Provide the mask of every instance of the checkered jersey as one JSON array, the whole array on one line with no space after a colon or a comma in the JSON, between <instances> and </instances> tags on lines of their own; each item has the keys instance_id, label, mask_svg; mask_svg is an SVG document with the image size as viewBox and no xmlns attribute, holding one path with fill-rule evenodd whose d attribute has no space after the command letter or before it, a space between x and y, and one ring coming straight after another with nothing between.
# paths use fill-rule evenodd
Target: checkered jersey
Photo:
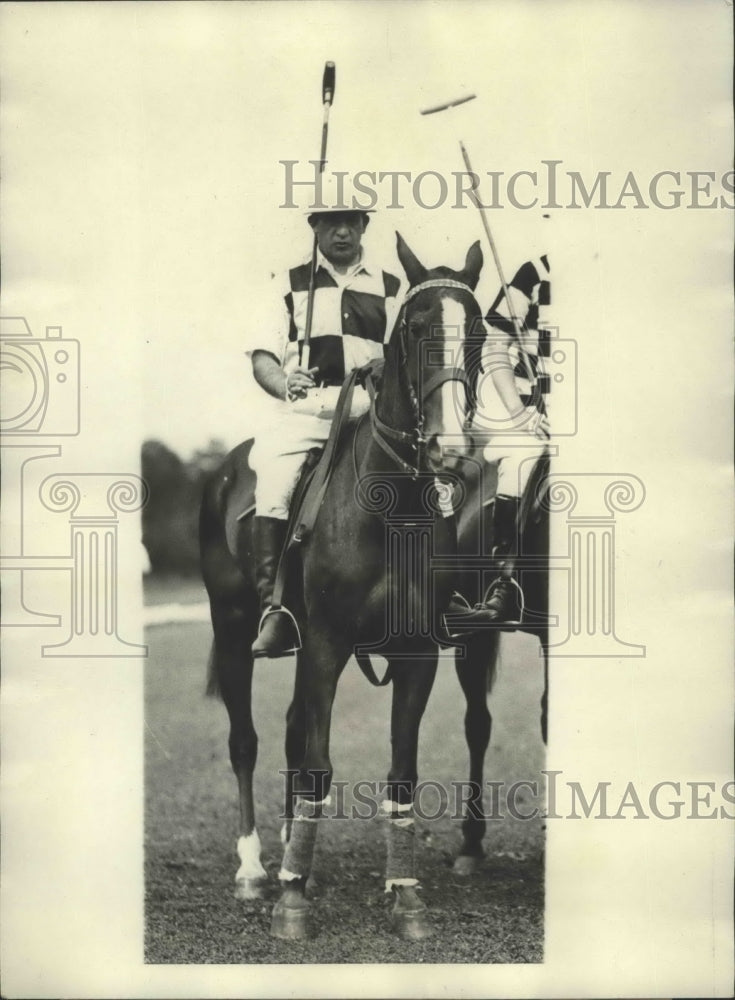
<instances>
[{"instance_id":1,"label":"checkered jersey","mask_svg":"<svg viewBox=\"0 0 735 1000\"><path fill-rule=\"evenodd\" d=\"M522 402L525 406L532 406L545 414L548 410L548 398L550 391L550 379L544 359L548 358L551 352L550 309L550 266L547 255L525 262L514 276L507 288L515 315L521 328L521 342L517 338L504 292L502 288L485 318L490 326L512 337L509 353L516 385Z\"/></svg>"},{"instance_id":2,"label":"checkered jersey","mask_svg":"<svg viewBox=\"0 0 735 1000\"><path fill-rule=\"evenodd\" d=\"M364 258L344 275L338 273L324 257L318 253L310 345L310 367L319 367L319 379L329 384L341 384L347 372L383 356L383 343L390 334L397 312L397 297L401 281L393 275L373 266ZM249 351L261 349L273 354L287 372L297 367L305 332L310 270L310 259L275 279L269 320L266 316Z\"/></svg>"}]
</instances>

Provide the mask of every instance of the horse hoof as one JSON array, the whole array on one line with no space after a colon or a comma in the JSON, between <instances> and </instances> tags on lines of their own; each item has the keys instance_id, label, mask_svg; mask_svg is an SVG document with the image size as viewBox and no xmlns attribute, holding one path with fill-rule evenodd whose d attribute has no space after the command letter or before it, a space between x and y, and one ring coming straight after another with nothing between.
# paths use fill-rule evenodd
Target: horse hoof
<instances>
[{"instance_id":1,"label":"horse hoof","mask_svg":"<svg viewBox=\"0 0 735 1000\"><path fill-rule=\"evenodd\" d=\"M234 892L235 899L242 901L247 901L260 899L264 898L266 881L263 879L251 879L246 878L237 880Z\"/></svg>"},{"instance_id":2,"label":"horse hoof","mask_svg":"<svg viewBox=\"0 0 735 1000\"><path fill-rule=\"evenodd\" d=\"M309 906L302 892L287 889L274 907L272 915L270 932L271 936L285 940L299 940L309 937L309 930L307 921Z\"/></svg>"},{"instance_id":3,"label":"horse hoof","mask_svg":"<svg viewBox=\"0 0 735 1000\"><path fill-rule=\"evenodd\" d=\"M479 869L482 862L482 858L477 856L461 854L454 860L453 870L454 874L459 876L466 877L475 874Z\"/></svg>"},{"instance_id":4,"label":"horse hoof","mask_svg":"<svg viewBox=\"0 0 735 1000\"><path fill-rule=\"evenodd\" d=\"M419 898L414 888L410 887L404 889L398 894L392 915L393 931L404 940L416 941L425 939L431 936L433 932L428 917L428 908Z\"/></svg>"}]
</instances>

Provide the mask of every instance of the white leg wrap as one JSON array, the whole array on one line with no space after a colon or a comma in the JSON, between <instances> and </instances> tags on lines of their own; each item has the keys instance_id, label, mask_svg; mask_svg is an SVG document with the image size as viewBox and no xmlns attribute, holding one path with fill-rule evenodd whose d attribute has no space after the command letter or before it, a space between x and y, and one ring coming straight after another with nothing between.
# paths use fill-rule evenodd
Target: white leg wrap
<instances>
[{"instance_id":1,"label":"white leg wrap","mask_svg":"<svg viewBox=\"0 0 735 1000\"><path fill-rule=\"evenodd\" d=\"M391 821L397 828L407 828L414 825L414 819L413 815L407 816L401 816L401 814L411 812L413 807L411 803L398 804L388 800L382 800L381 805L382 811Z\"/></svg>"},{"instance_id":2,"label":"white leg wrap","mask_svg":"<svg viewBox=\"0 0 735 1000\"><path fill-rule=\"evenodd\" d=\"M322 807L331 805L331 795L329 794L322 800L316 801L304 800L302 804L302 808L296 810L294 818L294 822L306 821L307 822L317 822L321 817L321 811Z\"/></svg>"},{"instance_id":3,"label":"white leg wrap","mask_svg":"<svg viewBox=\"0 0 735 1000\"><path fill-rule=\"evenodd\" d=\"M390 893L394 886L410 886L414 887L418 885L418 879L414 878L391 878L385 880L385 893Z\"/></svg>"},{"instance_id":4,"label":"white leg wrap","mask_svg":"<svg viewBox=\"0 0 735 1000\"><path fill-rule=\"evenodd\" d=\"M385 878L385 891L389 893L394 886L418 886L418 880L415 876L415 835L413 809L412 803L399 804L386 799L381 804L383 813L387 820L385 830L387 845L387 852Z\"/></svg>"},{"instance_id":5,"label":"white leg wrap","mask_svg":"<svg viewBox=\"0 0 735 1000\"><path fill-rule=\"evenodd\" d=\"M279 880L287 882L293 881L302 878L302 876L298 874L292 872L282 867L279 872L278 876Z\"/></svg>"},{"instance_id":6,"label":"white leg wrap","mask_svg":"<svg viewBox=\"0 0 735 1000\"><path fill-rule=\"evenodd\" d=\"M399 813L410 812L413 807L413 803L404 803L402 804L396 803L390 800L384 799L381 803L381 808L383 812L389 815Z\"/></svg>"},{"instance_id":7,"label":"white leg wrap","mask_svg":"<svg viewBox=\"0 0 735 1000\"><path fill-rule=\"evenodd\" d=\"M300 878L308 878L311 870L319 820L322 814L322 808L330 802L329 796L320 801L314 801L298 796L294 807L294 819L290 838L285 849L279 878L287 882Z\"/></svg>"},{"instance_id":8,"label":"white leg wrap","mask_svg":"<svg viewBox=\"0 0 735 1000\"><path fill-rule=\"evenodd\" d=\"M267 879L267 874L262 865L260 859L261 847L257 830L254 829L250 835L239 837L237 844L237 851L241 864L235 876L235 882L257 879Z\"/></svg>"}]
</instances>

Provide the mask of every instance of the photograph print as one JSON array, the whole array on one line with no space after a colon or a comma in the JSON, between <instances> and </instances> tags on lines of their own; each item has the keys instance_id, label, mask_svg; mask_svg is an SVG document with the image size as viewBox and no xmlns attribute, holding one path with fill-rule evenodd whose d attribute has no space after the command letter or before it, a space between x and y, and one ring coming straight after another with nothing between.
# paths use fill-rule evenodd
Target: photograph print
<instances>
[{"instance_id":1,"label":"photograph print","mask_svg":"<svg viewBox=\"0 0 735 1000\"><path fill-rule=\"evenodd\" d=\"M729 556L732 368L731 8L721 3L371 3L3 4L3 314L4 952L8 996L217 996L540 996L727 996L732 978L732 701Z\"/></svg>"}]
</instances>

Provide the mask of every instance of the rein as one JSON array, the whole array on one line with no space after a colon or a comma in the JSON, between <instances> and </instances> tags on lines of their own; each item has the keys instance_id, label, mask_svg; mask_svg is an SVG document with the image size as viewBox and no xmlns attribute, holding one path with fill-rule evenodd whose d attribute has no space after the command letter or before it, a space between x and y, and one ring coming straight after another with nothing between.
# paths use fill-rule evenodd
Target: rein
<instances>
[{"instance_id":1,"label":"rein","mask_svg":"<svg viewBox=\"0 0 735 1000\"><path fill-rule=\"evenodd\" d=\"M399 373L403 376L414 413L415 425L409 432L392 427L378 416L376 405L379 393L377 381L371 369L365 374L364 383L370 399L370 418L372 438L385 454L404 472L411 474L412 478L417 479L424 464L424 450L428 442L424 432L423 404L435 390L448 381L460 381L464 386L469 395L472 391L471 384L463 368L444 367L434 372L424 384L420 400L408 375L408 356L406 344L406 306L418 293L431 288L455 288L468 292L475 302L473 290L465 283L450 278L438 278L425 281L408 290L397 323L400 368ZM413 464L402 457L390 442L408 446L413 453Z\"/></svg>"}]
</instances>

